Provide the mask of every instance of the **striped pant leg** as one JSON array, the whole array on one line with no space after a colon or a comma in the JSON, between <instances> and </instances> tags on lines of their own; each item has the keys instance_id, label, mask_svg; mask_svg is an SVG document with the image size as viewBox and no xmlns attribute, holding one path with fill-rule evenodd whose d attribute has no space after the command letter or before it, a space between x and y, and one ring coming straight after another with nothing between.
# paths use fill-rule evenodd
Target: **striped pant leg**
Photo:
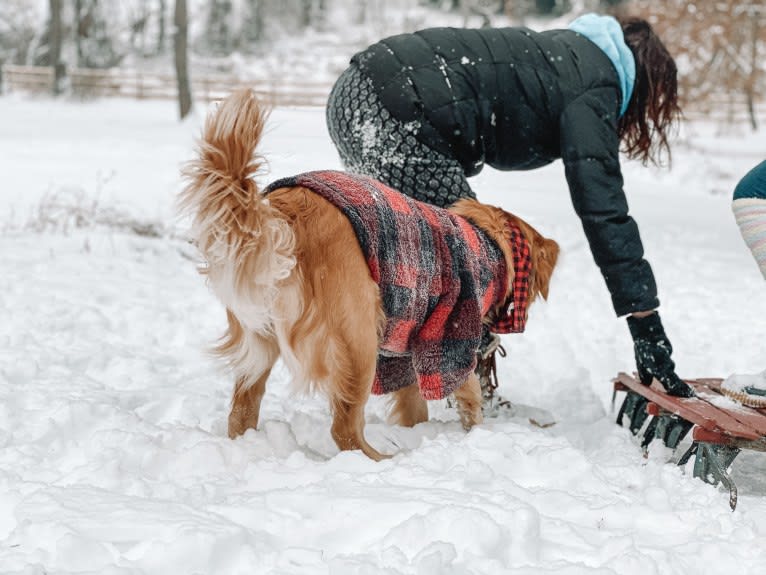
<instances>
[{"instance_id":1,"label":"striped pant leg","mask_svg":"<svg viewBox=\"0 0 766 575\"><path fill-rule=\"evenodd\" d=\"M467 181L463 168L455 159L446 156L429 147L417 138L419 126L417 122L402 122L392 117L380 101L371 81L362 74L356 66L352 65L338 78L329 98L326 112L328 131L339 153L341 160L348 171L372 177L417 200L441 207L445 207L462 198L476 198Z\"/></svg>"},{"instance_id":2,"label":"striped pant leg","mask_svg":"<svg viewBox=\"0 0 766 575\"><path fill-rule=\"evenodd\" d=\"M741 197L733 200L732 209L744 241L751 251L765 279L766 279L766 199Z\"/></svg>"},{"instance_id":3,"label":"striped pant leg","mask_svg":"<svg viewBox=\"0 0 766 575\"><path fill-rule=\"evenodd\" d=\"M732 208L737 223L746 244L750 249L762 273L766 279L766 161L763 161L748 172L739 182L734 190Z\"/></svg>"}]
</instances>

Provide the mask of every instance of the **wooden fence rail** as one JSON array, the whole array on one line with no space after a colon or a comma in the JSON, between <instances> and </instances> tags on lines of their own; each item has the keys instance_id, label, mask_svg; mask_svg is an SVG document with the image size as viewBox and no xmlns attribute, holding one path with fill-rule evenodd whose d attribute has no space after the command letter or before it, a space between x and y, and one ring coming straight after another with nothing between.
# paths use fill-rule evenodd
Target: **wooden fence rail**
<instances>
[{"instance_id":1,"label":"wooden fence rail","mask_svg":"<svg viewBox=\"0 0 766 575\"><path fill-rule=\"evenodd\" d=\"M66 81L71 95L82 98L103 97L121 97L137 99L175 99L177 95L176 79L173 74L152 73L118 68L108 69L93 69L69 68ZM199 101L209 101L221 99L235 88L245 86L250 87L265 101L272 105L321 107L325 105L331 88L331 81L278 81L243 77L231 75L191 75L191 86L193 97ZM714 94L702 101L692 102L685 106L685 115L691 119L708 119L723 123L735 123L748 121L747 108L744 95L732 94ZM52 93L53 68L5 65L2 69L3 90L7 92ZM763 102L757 102L757 115L759 122L766 113Z\"/></svg>"},{"instance_id":2,"label":"wooden fence rail","mask_svg":"<svg viewBox=\"0 0 766 575\"><path fill-rule=\"evenodd\" d=\"M66 83L72 96L85 98L98 97L120 97L138 99L174 99L178 96L175 75L120 69L92 69L70 68L67 72ZM200 101L208 101L220 99L237 87L250 86L259 96L272 105L293 106L324 106L331 88L330 82L274 81L228 75L192 75L191 87L194 98ZM7 65L2 67L3 90L7 93L48 93L52 92L53 70L49 67L38 67Z\"/></svg>"}]
</instances>

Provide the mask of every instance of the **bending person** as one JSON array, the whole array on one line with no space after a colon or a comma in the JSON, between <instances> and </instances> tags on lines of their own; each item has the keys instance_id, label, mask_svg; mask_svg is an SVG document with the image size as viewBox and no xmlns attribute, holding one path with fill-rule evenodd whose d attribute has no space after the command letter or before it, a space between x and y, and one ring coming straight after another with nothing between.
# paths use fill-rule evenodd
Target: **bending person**
<instances>
[{"instance_id":1,"label":"bending person","mask_svg":"<svg viewBox=\"0 0 766 575\"><path fill-rule=\"evenodd\" d=\"M500 170L530 170L562 158L574 208L580 217L595 260L607 284L616 314L626 317L633 338L639 377L647 385L655 376L671 395L691 396L691 389L676 375L671 346L656 310L659 304L654 276L644 254L638 228L628 211L620 164L620 147L631 158L660 164L662 153L669 153L668 134L680 114L677 98L677 71L675 62L648 23L640 19L619 20L590 13L575 20L568 29L534 32L525 28L475 29L434 28L387 38L356 54L330 93L327 110L328 129L347 170L368 174L419 200L446 207L459 198L476 197L466 179L479 173L485 164Z\"/></svg>"}]
</instances>

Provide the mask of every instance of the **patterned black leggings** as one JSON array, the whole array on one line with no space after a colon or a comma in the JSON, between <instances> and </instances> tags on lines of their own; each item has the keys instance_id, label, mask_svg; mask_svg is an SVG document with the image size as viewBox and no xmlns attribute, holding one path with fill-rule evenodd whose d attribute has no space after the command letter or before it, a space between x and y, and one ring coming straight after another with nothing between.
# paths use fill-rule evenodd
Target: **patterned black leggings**
<instances>
[{"instance_id":1,"label":"patterned black leggings","mask_svg":"<svg viewBox=\"0 0 766 575\"><path fill-rule=\"evenodd\" d=\"M351 65L338 79L329 97L327 109L327 124L330 135L347 170L375 178L411 197L430 204L445 207L462 198L475 198L461 166L457 161L438 152L420 142L415 136L419 127L417 122L405 123L393 118L381 103L370 80L363 75L355 65Z\"/></svg>"}]
</instances>

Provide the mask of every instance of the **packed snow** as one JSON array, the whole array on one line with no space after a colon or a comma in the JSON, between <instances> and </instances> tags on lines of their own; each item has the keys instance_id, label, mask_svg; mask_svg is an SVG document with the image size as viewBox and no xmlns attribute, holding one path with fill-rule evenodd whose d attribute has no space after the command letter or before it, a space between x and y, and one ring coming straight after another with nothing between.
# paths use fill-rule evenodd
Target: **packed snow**
<instances>
[{"instance_id":1,"label":"packed snow","mask_svg":"<svg viewBox=\"0 0 766 575\"><path fill-rule=\"evenodd\" d=\"M655 441L645 458L636 437L614 423L611 378L635 367L626 320L616 317L568 196L561 163L528 173L500 173L487 168L472 181L480 198L519 214L563 247L548 301L533 305L526 333L502 337L508 356L499 360L500 393L517 407L465 434L453 409L434 401L429 421L410 430L385 423L386 400L373 397L368 406L367 436L374 447L396 456L378 464L358 452L339 453L329 434L330 414L323 396L290 397L285 370L278 366L267 388L259 429L232 441L225 434L232 379L206 351L224 329L224 313L196 271L197 257L174 210L181 163L191 158L205 109L179 124L173 102L104 101L87 103L0 97L0 263L0 518L0 574L493 574L605 574L766 573L766 454L742 453L731 470L739 489L739 506L731 512L726 491L692 478L692 461L683 469L674 464L689 440L674 455ZM681 130L671 171L625 162L626 190L660 288L662 315L681 377L759 373L766 368L766 285L739 235L728 205L735 181L762 158L766 135L697 121ZM341 167L325 128L323 109L275 109L261 149L270 164L260 183L312 169ZM532 407L548 410L557 424L543 429L529 422Z\"/></svg>"}]
</instances>

